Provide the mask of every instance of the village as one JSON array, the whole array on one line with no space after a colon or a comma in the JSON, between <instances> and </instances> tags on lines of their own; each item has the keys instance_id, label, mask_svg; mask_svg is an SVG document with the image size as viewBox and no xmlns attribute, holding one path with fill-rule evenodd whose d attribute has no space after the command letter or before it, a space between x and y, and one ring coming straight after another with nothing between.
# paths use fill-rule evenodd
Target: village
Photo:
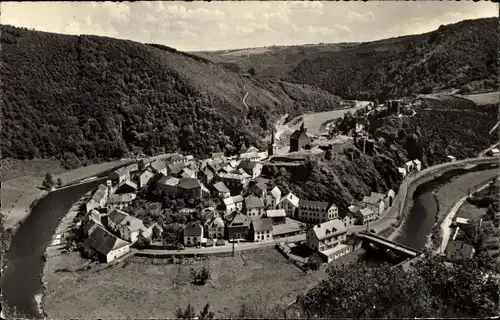
<instances>
[{"instance_id":1,"label":"village","mask_svg":"<svg viewBox=\"0 0 500 320\"><path fill-rule=\"evenodd\" d=\"M352 251L353 247L347 245L347 236L352 228L364 226L368 229L370 223L376 221L393 203L396 193L392 188L384 193L372 192L357 203L351 204L347 210L340 210L335 203L302 199L291 193L285 194L276 186L272 187L263 172L265 166L288 166L308 155L323 156L333 145L311 147L317 136L309 134L303 123L290 137L288 154L277 154L274 130L267 150L262 152L254 147L241 150L238 156L226 156L222 153L214 153L211 158L197 160L192 155L169 154L148 158L142 158L135 163L114 171L105 184L101 184L86 203L82 227L85 238L83 245L85 249L97 253L102 261L108 263L129 253L132 248L167 248L157 243L164 231L162 226L156 223L146 227L143 221L124 211L136 199L140 189L153 188L157 194L200 200L210 196L219 199L219 206L201 208L202 221L198 223L188 223L182 231L180 250L186 247L204 248L230 246L235 243L268 243L278 239L302 235L301 243L320 255L325 262L330 262ZM402 176L422 169L421 161L416 159L406 163L399 170ZM362 149L368 153L374 152L370 140L365 138ZM355 141L363 132L362 128L356 125L356 130L351 130ZM185 208L179 211L188 212L201 209Z\"/></svg>"}]
</instances>

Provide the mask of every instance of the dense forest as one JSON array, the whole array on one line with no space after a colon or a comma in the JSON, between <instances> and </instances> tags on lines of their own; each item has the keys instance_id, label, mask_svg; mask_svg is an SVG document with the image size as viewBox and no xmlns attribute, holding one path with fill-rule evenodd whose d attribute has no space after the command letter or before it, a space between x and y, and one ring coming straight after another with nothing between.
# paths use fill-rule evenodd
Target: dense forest
<instances>
[{"instance_id":1,"label":"dense forest","mask_svg":"<svg viewBox=\"0 0 500 320\"><path fill-rule=\"evenodd\" d=\"M42 158L58 158L69 168L123 156L132 152L156 153L164 151L180 151L196 155L202 155L217 151L233 152L243 143L263 148L262 139L276 118L285 113L296 115L306 110L317 111L339 108L339 98L315 87L245 77L190 54L180 53L169 47L145 44L96 36L72 36L35 31L2 25L0 38L2 47L0 70L2 77L2 120L1 145L3 157L23 159ZM241 101L248 91L247 108Z\"/></svg>"},{"instance_id":2,"label":"dense forest","mask_svg":"<svg viewBox=\"0 0 500 320\"><path fill-rule=\"evenodd\" d=\"M464 92L481 89L495 89L498 85L498 18L490 18L464 21L453 25L441 26L438 30L424 35L405 37L400 39L386 40L363 44L357 47L338 52L328 53L316 58L303 60L290 72L290 77L300 83L314 84L332 93L346 98L369 99L378 98L382 100L390 98L454 88Z\"/></svg>"},{"instance_id":3,"label":"dense forest","mask_svg":"<svg viewBox=\"0 0 500 320\"><path fill-rule=\"evenodd\" d=\"M484 19L468 20L440 27L435 31L419 35L405 36L364 43L321 44L308 46L270 47L258 50L240 50L246 53L232 52L206 52L200 54L228 68L243 70L254 69L258 76L283 79L291 82L315 85L343 98L365 100L392 98L455 88L464 92L480 90L495 90L498 85L498 18L485 18Z\"/></svg>"}]
</instances>

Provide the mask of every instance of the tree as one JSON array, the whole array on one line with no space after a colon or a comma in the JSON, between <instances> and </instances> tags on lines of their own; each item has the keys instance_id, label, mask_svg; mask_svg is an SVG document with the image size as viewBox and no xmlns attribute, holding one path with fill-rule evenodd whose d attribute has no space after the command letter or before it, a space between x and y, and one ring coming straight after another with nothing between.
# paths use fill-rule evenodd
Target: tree
<instances>
[{"instance_id":1,"label":"tree","mask_svg":"<svg viewBox=\"0 0 500 320\"><path fill-rule=\"evenodd\" d=\"M319 270L320 267L323 262L323 261L319 255L319 254L315 252L309 259L307 262L307 267L313 270Z\"/></svg>"},{"instance_id":2,"label":"tree","mask_svg":"<svg viewBox=\"0 0 500 320\"><path fill-rule=\"evenodd\" d=\"M57 185L58 187L62 187L63 185L62 181L59 177L57 180Z\"/></svg>"},{"instance_id":3,"label":"tree","mask_svg":"<svg viewBox=\"0 0 500 320\"><path fill-rule=\"evenodd\" d=\"M253 76L257 75L256 74L255 69L256 68L252 67L248 69L248 73Z\"/></svg>"},{"instance_id":4,"label":"tree","mask_svg":"<svg viewBox=\"0 0 500 320\"><path fill-rule=\"evenodd\" d=\"M51 189L54 185L55 184L53 178L52 174L48 173L47 173L43 181L43 186L47 189Z\"/></svg>"},{"instance_id":5,"label":"tree","mask_svg":"<svg viewBox=\"0 0 500 320\"><path fill-rule=\"evenodd\" d=\"M191 275L193 280L193 283L197 285L205 285L211 277L211 272L209 268L205 266L204 265L200 271L193 270L191 271Z\"/></svg>"}]
</instances>

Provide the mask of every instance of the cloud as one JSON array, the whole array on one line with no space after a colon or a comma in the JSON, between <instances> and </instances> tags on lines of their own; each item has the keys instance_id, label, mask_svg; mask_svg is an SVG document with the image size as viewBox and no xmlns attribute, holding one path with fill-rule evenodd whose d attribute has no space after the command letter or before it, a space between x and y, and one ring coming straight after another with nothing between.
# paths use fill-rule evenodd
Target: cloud
<instances>
[{"instance_id":1,"label":"cloud","mask_svg":"<svg viewBox=\"0 0 500 320\"><path fill-rule=\"evenodd\" d=\"M359 12L352 11L348 9L347 17L349 21L354 22L366 22L374 20L374 16L373 12L369 11L362 14L358 13Z\"/></svg>"},{"instance_id":2,"label":"cloud","mask_svg":"<svg viewBox=\"0 0 500 320\"><path fill-rule=\"evenodd\" d=\"M182 5L168 5L165 9L165 11L170 18L185 20L210 21L223 21L225 18L225 13L220 10L216 9L212 10L204 8L198 8L193 10L187 9Z\"/></svg>"},{"instance_id":3,"label":"cloud","mask_svg":"<svg viewBox=\"0 0 500 320\"><path fill-rule=\"evenodd\" d=\"M287 2L289 8L293 9L306 10L307 10L314 13L321 14L323 13L324 6L322 2L318 1L289 1L291 2Z\"/></svg>"},{"instance_id":4,"label":"cloud","mask_svg":"<svg viewBox=\"0 0 500 320\"><path fill-rule=\"evenodd\" d=\"M129 17L131 12L130 8L127 4L123 3L108 2L104 2L100 4L103 8L107 9L110 19L113 20L117 22L126 23L129 21Z\"/></svg>"}]
</instances>

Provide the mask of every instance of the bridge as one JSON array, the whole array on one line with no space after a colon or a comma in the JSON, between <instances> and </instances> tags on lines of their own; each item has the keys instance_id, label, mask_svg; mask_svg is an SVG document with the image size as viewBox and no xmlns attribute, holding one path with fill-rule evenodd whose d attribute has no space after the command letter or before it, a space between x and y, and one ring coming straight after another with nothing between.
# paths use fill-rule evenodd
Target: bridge
<instances>
[{"instance_id":1,"label":"bridge","mask_svg":"<svg viewBox=\"0 0 500 320\"><path fill-rule=\"evenodd\" d=\"M368 232L362 231L357 234L358 237L362 238L363 243L363 247L367 248L367 246L373 245L379 250L384 252L390 250L397 254L399 256L406 259L407 258L413 259L421 254L421 252L409 247L392 241L387 239Z\"/></svg>"}]
</instances>

